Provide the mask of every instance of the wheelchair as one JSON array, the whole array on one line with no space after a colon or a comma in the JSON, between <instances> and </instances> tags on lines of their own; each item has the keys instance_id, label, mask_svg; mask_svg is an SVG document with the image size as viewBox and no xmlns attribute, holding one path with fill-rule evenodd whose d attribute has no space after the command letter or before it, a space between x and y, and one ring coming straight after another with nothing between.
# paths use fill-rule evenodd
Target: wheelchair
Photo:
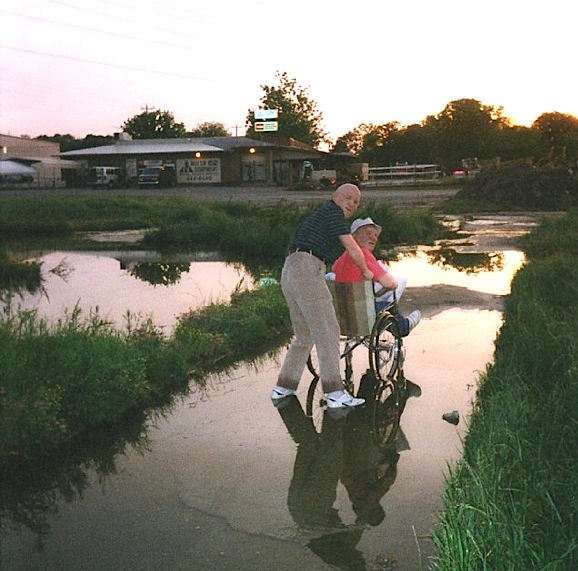
<instances>
[{"instance_id":1,"label":"wheelchair","mask_svg":"<svg viewBox=\"0 0 578 571\"><path fill-rule=\"evenodd\" d=\"M328 282L340 327L341 358L344 384L349 393L366 399L365 407L371 418L372 433L378 446L385 447L395 438L399 424L399 418L406 388L406 382L403 370L405 351L398 321L397 299L376 314L373 284L369 281L357 283L344 283ZM306 403L306 413L312 420L316 430L320 431L323 417L327 408L326 396L323 391L319 376L318 362L314 348L307 362L307 367L313 378L308 388ZM353 352L361 346L367 350L368 367L357 386L354 377Z\"/></svg>"}]
</instances>

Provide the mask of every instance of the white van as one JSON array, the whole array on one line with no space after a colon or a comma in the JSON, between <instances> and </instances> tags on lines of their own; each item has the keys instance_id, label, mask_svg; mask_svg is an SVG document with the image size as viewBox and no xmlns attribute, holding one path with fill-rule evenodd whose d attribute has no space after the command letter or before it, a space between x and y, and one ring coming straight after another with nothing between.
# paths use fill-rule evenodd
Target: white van
<instances>
[{"instance_id":1,"label":"white van","mask_svg":"<svg viewBox=\"0 0 578 571\"><path fill-rule=\"evenodd\" d=\"M100 166L90 168L88 175L88 184L92 189L101 188L118 188L126 186L126 181L123 169L118 167Z\"/></svg>"}]
</instances>

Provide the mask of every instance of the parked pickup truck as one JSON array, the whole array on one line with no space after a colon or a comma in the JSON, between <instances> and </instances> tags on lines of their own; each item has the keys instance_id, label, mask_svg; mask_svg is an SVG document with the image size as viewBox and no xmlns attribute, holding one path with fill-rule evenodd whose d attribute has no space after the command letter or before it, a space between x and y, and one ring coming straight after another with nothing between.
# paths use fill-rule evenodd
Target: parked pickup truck
<instances>
[{"instance_id":1,"label":"parked pickup truck","mask_svg":"<svg viewBox=\"0 0 578 571\"><path fill-rule=\"evenodd\" d=\"M153 186L158 187L173 187L176 183L176 171L174 165L166 165L162 166L152 166L143 168L140 172L138 178L138 187L149 187Z\"/></svg>"}]
</instances>

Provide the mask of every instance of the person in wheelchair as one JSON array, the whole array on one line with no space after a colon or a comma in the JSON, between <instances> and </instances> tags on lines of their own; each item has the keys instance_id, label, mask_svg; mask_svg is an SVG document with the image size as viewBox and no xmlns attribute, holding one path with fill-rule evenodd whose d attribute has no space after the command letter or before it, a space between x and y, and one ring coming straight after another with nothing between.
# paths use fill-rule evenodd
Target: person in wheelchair
<instances>
[{"instance_id":1,"label":"person in wheelchair","mask_svg":"<svg viewBox=\"0 0 578 571\"><path fill-rule=\"evenodd\" d=\"M351 234L360 247L364 255L367 266L373 273L374 286L376 298L376 312L381 311L399 299L405 289L407 278L402 276L393 276L384 262L377 260L373 252L377 244L382 228L369 217L355 219L351 225ZM343 283L350 283L363 281L363 275L348 253L344 252L334 263L328 278ZM406 337L421 320L421 314L420 310L414 310L407 317L398 312L397 319L402 337Z\"/></svg>"},{"instance_id":2,"label":"person in wheelchair","mask_svg":"<svg viewBox=\"0 0 578 571\"><path fill-rule=\"evenodd\" d=\"M369 280L374 277L366 265L364 256L358 244L351 235L349 225L346 221L358 207L361 199L361 190L353 183L344 183L335 190L329 199L306 218L298 228L293 238L281 273L281 288L288 305L294 335L278 375L277 384L272 390L271 397L276 406L280 406L284 399L295 394L313 346L315 346L319 359L319 377L327 399L327 408L343 408L363 405L365 401L349 394L341 377L340 364L340 329L331 294L324 277L327 269L344 250L349 252L352 260L359 265L362 276Z\"/></svg>"}]
</instances>

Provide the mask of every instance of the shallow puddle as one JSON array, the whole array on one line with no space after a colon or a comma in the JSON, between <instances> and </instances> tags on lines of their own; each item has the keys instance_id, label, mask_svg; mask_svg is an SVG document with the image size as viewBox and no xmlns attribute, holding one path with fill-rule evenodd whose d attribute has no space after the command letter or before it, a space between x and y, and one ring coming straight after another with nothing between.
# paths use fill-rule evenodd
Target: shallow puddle
<instances>
[{"instance_id":1,"label":"shallow puddle","mask_svg":"<svg viewBox=\"0 0 578 571\"><path fill-rule=\"evenodd\" d=\"M78 307L86 316L97 309L101 317L121 327L125 325L128 311L135 318L144 318L150 316L157 325L166 332L170 333L179 315L213 302L227 302L233 292L239 289L251 289L255 282L242 265L215 260L216 254L181 255L177 258L161 260L152 252L52 252L35 259L42 264L42 285L34 292L23 292L14 298L13 305L25 309L36 309L41 316L53 321L62 317L64 313Z\"/></svg>"},{"instance_id":2,"label":"shallow puddle","mask_svg":"<svg viewBox=\"0 0 578 571\"><path fill-rule=\"evenodd\" d=\"M255 364L207 378L205 387L192 386L191 392L162 414L149 417L140 437L130 438L48 474L45 467L23 498L3 496L1 569L38 570L113 571L303 569L385 570L414 571L421 565L427 569L434 552L431 536L449 464L458 461L479 376L493 356L495 335L501 324L503 295L508 295L511 279L524 260L521 253L513 250L476 254L436 249L410 251L391 264L392 272L410 277L402 302L405 311L418 307L425 317L406 340L405 374L414 386L403 412L395 447L386 454L376 449L360 409L342 419L325 419L319 434L303 414L310 375L304 373L297 400L280 410L268 399L286 349ZM105 255L51 253L43 259L47 271L63 262L74 270L68 275L48 274L44 294L22 298L52 316L81 299L84 307L98 306L114 320L127 311L151 313L163 327L171 328L175 315L197 304L227 297L248 275L241 269L218 262L192 262L174 286L148 285L121 269L118 261ZM354 355L354 378L358 381L367 368L367 354L362 347ZM444 413L457 411L461 420L456 426L441 419ZM368 472L378 467L380 476L368 479ZM86 290L65 292L71 284Z\"/></svg>"}]
</instances>

